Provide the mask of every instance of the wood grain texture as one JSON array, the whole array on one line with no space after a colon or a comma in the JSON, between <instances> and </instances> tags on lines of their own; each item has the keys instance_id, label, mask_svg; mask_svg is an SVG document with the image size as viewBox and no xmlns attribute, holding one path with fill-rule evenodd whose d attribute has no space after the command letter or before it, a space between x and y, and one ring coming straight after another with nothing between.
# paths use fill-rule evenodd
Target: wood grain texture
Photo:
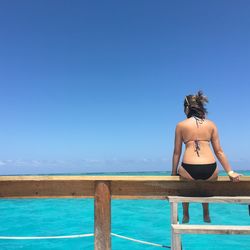
<instances>
[{"instance_id":1,"label":"wood grain texture","mask_svg":"<svg viewBox=\"0 0 250 250\"><path fill-rule=\"evenodd\" d=\"M167 199L168 196L190 196L194 197L213 196L250 196L250 177L245 175L241 182L235 183L231 182L228 177L222 177L217 181L184 181L175 176L92 176L0 176L0 198L42 198L46 197L55 198L79 198L94 197L94 185L95 181L110 181L111 194L112 198L121 199Z\"/></svg>"},{"instance_id":2,"label":"wood grain texture","mask_svg":"<svg viewBox=\"0 0 250 250\"><path fill-rule=\"evenodd\" d=\"M250 226L246 226L218 225L195 225L173 224L172 226L173 230L175 233L184 234L239 234L241 235L246 234L250 234Z\"/></svg>"},{"instance_id":3,"label":"wood grain texture","mask_svg":"<svg viewBox=\"0 0 250 250\"><path fill-rule=\"evenodd\" d=\"M41 175L37 176L37 175L20 176L20 175L16 176L12 175L14 176L0 176L0 181L5 181L32 180L36 181L53 180L57 181L58 180L67 181L71 180L88 181L102 180L103 181L119 181L117 180L124 181L178 181L187 182L184 180L180 180L179 176L124 176L105 176L85 175L87 176L79 175L71 175L69 176L65 175L59 176L61 175L46 176L48 175ZM217 181L229 181L229 177L227 176L219 176ZM241 176L240 179L242 181L250 181L250 176ZM205 181L199 180L195 181L198 182L203 182ZM215 181L209 181L212 182L217 182Z\"/></svg>"},{"instance_id":4,"label":"wood grain texture","mask_svg":"<svg viewBox=\"0 0 250 250\"><path fill-rule=\"evenodd\" d=\"M231 196L233 197L225 196L221 196L203 197L191 197L173 196L169 196L168 199L171 203L174 202L183 202L202 203L237 203L246 204L250 204L250 196Z\"/></svg>"},{"instance_id":5,"label":"wood grain texture","mask_svg":"<svg viewBox=\"0 0 250 250\"><path fill-rule=\"evenodd\" d=\"M95 184L95 215L94 213L95 220L95 250L110 250L111 248L111 234L110 236L111 230L111 199L110 186L110 182L105 181L97 181Z\"/></svg>"}]
</instances>

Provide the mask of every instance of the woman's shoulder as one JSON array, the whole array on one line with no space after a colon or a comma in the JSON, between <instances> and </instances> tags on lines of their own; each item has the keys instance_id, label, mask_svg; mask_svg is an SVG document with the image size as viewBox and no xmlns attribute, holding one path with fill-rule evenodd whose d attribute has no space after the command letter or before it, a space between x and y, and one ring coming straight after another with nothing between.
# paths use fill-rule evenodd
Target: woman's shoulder
<instances>
[{"instance_id":1,"label":"woman's shoulder","mask_svg":"<svg viewBox=\"0 0 250 250\"><path fill-rule=\"evenodd\" d=\"M205 121L206 121L208 125L215 127L216 125L213 121L209 119L205 119Z\"/></svg>"},{"instance_id":2,"label":"woman's shoulder","mask_svg":"<svg viewBox=\"0 0 250 250\"><path fill-rule=\"evenodd\" d=\"M187 118L177 123L176 127L180 127L178 128L185 127L191 125L193 124L191 123L195 122L191 119L193 118ZM205 124L212 127L216 127L216 124L211 120L206 118L205 120L204 118L204 123L207 123Z\"/></svg>"},{"instance_id":3,"label":"woman's shoulder","mask_svg":"<svg viewBox=\"0 0 250 250\"><path fill-rule=\"evenodd\" d=\"M184 124L186 124L188 119L184 119L186 120L179 121L176 126L177 127L181 127L186 125Z\"/></svg>"}]
</instances>

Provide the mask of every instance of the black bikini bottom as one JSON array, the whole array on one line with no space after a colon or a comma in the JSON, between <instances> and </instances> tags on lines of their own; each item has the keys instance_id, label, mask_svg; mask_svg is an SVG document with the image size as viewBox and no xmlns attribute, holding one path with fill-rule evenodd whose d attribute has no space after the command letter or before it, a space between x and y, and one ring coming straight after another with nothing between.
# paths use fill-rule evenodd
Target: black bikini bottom
<instances>
[{"instance_id":1,"label":"black bikini bottom","mask_svg":"<svg viewBox=\"0 0 250 250\"><path fill-rule=\"evenodd\" d=\"M211 164L191 164L183 163L182 161L182 167L190 174L192 178L196 180L200 179L205 180L212 176L214 172L216 169L217 164L216 162Z\"/></svg>"}]
</instances>

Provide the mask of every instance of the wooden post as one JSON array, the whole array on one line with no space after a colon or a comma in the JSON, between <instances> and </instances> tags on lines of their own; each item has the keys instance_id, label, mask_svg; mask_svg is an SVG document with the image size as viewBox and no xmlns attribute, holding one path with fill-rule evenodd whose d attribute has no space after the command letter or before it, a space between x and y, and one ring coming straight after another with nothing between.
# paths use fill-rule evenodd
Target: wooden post
<instances>
[{"instance_id":1,"label":"wooden post","mask_svg":"<svg viewBox=\"0 0 250 250\"><path fill-rule=\"evenodd\" d=\"M111 201L110 182L106 181L96 181L95 186L95 203L94 207L95 211L95 246L94 250L110 250L111 248Z\"/></svg>"},{"instance_id":2,"label":"wooden post","mask_svg":"<svg viewBox=\"0 0 250 250\"><path fill-rule=\"evenodd\" d=\"M178 223L178 203L176 202L170 202L171 214L171 249L174 250L181 250L181 242L180 235L175 233L173 229L172 225L177 225Z\"/></svg>"}]
</instances>

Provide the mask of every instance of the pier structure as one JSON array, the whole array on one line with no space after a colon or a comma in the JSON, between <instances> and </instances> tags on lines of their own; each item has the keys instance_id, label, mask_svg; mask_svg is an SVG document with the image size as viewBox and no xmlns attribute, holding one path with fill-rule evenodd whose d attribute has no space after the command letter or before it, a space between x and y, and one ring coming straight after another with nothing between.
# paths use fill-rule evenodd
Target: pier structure
<instances>
[{"instance_id":1,"label":"pier structure","mask_svg":"<svg viewBox=\"0 0 250 250\"><path fill-rule=\"evenodd\" d=\"M180 235L190 233L210 233L243 234L250 234L250 226L224 226L218 225L214 226L210 225L186 225L178 224L177 215L178 202L225 202L250 204L250 176L242 176L240 182L231 182L227 176L220 176L217 181L192 181L180 180L178 176L0 176L0 198L95 198L94 207L94 238L95 236L94 245L95 250L111 250L111 199L166 199L170 201L171 209L171 224L172 236L171 249L176 250L181 249L181 242Z\"/></svg>"}]
</instances>

